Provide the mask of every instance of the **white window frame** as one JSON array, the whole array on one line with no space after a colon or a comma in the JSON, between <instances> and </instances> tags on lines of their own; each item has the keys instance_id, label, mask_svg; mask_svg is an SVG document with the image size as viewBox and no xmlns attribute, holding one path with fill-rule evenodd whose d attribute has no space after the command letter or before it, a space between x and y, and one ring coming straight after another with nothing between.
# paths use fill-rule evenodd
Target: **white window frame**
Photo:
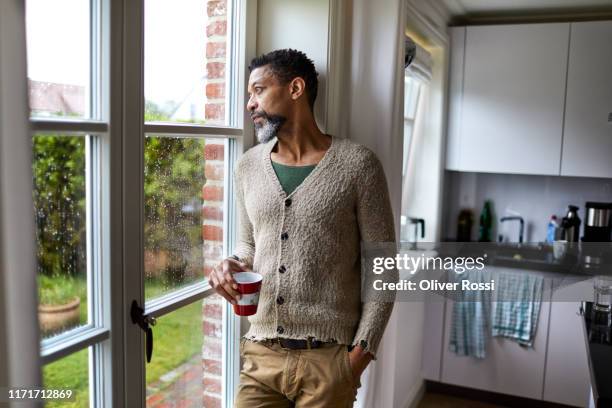
<instances>
[{"instance_id":1,"label":"white window frame","mask_svg":"<svg viewBox=\"0 0 612 408\"><path fill-rule=\"evenodd\" d=\"M212 126L159 123L143 123L144 107L144 0L110 0L123 5L123 49L141 50L141 53L123 53L123 83L127 85L123 90L123 145L123 191L142 191L144 170L144 135L149 134L173 136L182 135L196 137L228 139L225 163L224 214L229 214L224 220L224 257L233 252L237 227L231 175L233 164L240 154L250 143L245 143L244 136L253 130L246 120L243 107L246 103L247 57L255 54L255 44L247 41L247 32L252 34L257 2L250 0L228 1L228 5L236 5L237 9L228 6L228 40L233 42L231 63L227 71L226 84L240 84L228 90L231 106L235 106L236 110L228 109L229 121L233 126ZM143 193L136 199L124 195L122 202L124 218L123 235L123 272L124 292L122 302L124 309L123 317L128 316L131 302L135 298L141 306L144 302L144 263L144 236ZM146 397L144 346L144 334L138 326L124 322L124 337L136 340L126 343L124 367L125 406L144 406ZM224 312L223 333L223 407L231 407L237 383L239 366L238 341L240 330L240 321L226 304ZM214 293L206 281L173 292L145 303L145 315L158 317ZM140 135L131 138L126 135ZM236 31L233 27L243 28Z\"/></svg>"},{"instance_id":2,"label":"white window frame","mask_svg":"<svg viewBox=\"0 0 612 408\"><path fill-rule=\"evenodd\" d=\"M33 203L31 185L32 176L30 131L28 127L25 28L25 8L22 0L5 0L0 3L0 269L0 353L2 359L0 366L0 386L22 387L27 386L41 386L39 348L39 338L37 312L34 220L32 214ZM25 401L22 406L31 407L38 403Z\"/></svg>"},{"instance_id":3,"label":"white window frame","mask_svg":"<svg viewBox=\"0 0 612 408\"><path fill-rule=\"evenodd\" d=\"M129 320L132 299L144 305L144 194L143 190L144 164L144 136L148 133L220 138L231 140L225 162L226 186L225 190L224 255L231 253L235 244L236 216L233 200L231 170L240 153L252 144L252 127L242 107L246 103L247 59L255 55L255 29L257 2L253 0L234 0L238 7L235 13L228 8L228 16L233 15L232 23L243 30L228 30L238 47L233 48L233 58L226 83L239 84L227 93L235 103L236 110L229 109L232 127L144 123L144 0L92 0L91 20L92 46L91 73L98 80L92 81L91 98L100 102L92 107L95 120L47 119L31 119L28 143L36 132L55 132L71 135L95 135L95 139L87 137L88 165L88 268L91 272L88 303L100 306L98 310L89 310L91 323L41 342L41 364L47 364L85 348L90 348L90 405L94 407L145 407L145 385L144 332ZM238 379L238 341L240 322L226 305L224 316L224 373L234 374L224 379L223 406L231 406ZM214 293L207 283L200 283L177 291L145 304L145 314L159 316ZM10 0L12 4L24 9L24 0ZM35 362L40 382L40 363L36 355ZM37 329L38 321L34 318L30 325ZM34 282L36 268L28 278ZM37 302L31 298L31 306L34 311ZM8 346L0 338L0 349ZM25 41L21 48L25 59ZM22 86L26 84L24 68Z\"/></svg>"}]
</instances>

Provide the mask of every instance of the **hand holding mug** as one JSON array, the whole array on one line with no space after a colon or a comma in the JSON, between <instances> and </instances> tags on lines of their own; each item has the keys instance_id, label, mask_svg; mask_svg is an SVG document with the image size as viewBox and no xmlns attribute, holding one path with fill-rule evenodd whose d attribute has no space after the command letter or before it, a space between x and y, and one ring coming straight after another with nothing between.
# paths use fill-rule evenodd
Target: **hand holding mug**
<instances>
[{"instance_id":1,"label":"hand holding mug","mask_svg":"<svg viewBox=\"0 0 612 408\"><path fill-rule=\"evenodd\" d=\"M238 284L235 280L233 274L240 272L249 271L250 267L245 263L236 260L232 258L226 258L216 267L209 273L208 280L210 286L214 288L216 292L232 304L236 304L241 297L241 295L238 291Z\"/></svg>"}]
</instances>

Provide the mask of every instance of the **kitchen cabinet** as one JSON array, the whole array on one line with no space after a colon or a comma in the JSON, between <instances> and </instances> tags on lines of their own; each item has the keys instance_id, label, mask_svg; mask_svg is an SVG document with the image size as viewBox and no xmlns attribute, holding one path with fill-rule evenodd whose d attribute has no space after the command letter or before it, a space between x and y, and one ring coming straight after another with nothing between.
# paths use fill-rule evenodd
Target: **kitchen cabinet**
<instances>
[{"instance_id":1,"label":"kitchen cabinet","mask_svg":"<svg viewBox=\"0 0 612 408\"><path fill-rule=\"evenodd\" d=\"M461 129L463 89L463 66L465 51L465 41L466 27L450 27L450 60L449 83L449 103L448 132L446 158L446 168L449 170L461 170L460 156L461 150Z\"/></svg>"},{"instance_id":2,"label":"kitchen cabinet","mask_svg":"<svg viewBox=\"0 0 612 408\"><path fill-rule=\"evenodd\" d=\"M574 280L570 276L543 274L551 279L546 279L533 348L526 349L509 339L494 337L488 339L485 359L457 355L449 350L449 344L454 302L448 298L443 303L434 299L426 304L426 316L424 328L425 343L423 350L422 372L425 379L465 387L579 407L588 406L590 381L585 342L579 312L580 300L590 300L593 296L593 281ZM489 266L500 271L506 270L516 273L516 269ZM542 273L537 271L525 271L525 273Z\"/></svg>"},{"instance_id":3,"label":"kitchen cabinet","mask_svg":"<svg viewBox=\"0 0 612 408\"><path fill-rule=\"evenodd\" d=\"M567 86L567 95L563 142L561 175L569 176L612 177L612 21L571 23L571 32Z\"/></svg>"},{"instance_id":4,"label":"kitchen cabinet","mask_svg":"<svg viewBox=\"0 0 612 408\"><path fill-rule=\"evenodd\" d=\"M546 359L546 349L548 337L547 328L550 310L549 298L541 303L538 327L534 340L534 347L529 349L524 348L514 341L498 337L490 338L487 344L486 353L486 358L482 359L457 355L449 350L450 329L452 324L453 301L447 301L445 319L443 358L441 377L441 382L455 385L534 399L541 399Z\"/></svg>"},{"instance_id":5,"label":"kitchen cabinet","mask_svg":"<svg viewBox=\"0 0 612 408\"><path fill-rule=\"evenodd\" d=\"M551 307L548 340L548 348L543 398L544 400L573 406L584 407L588 406L588 402L590 390L590 378L585 341L582 325L582 317L578 313L580 300L590 301L593 297L593 280L587 280L559 288L553 293Z\"/></svg>"},{"instance_id":6,"label":"kitchen cabinet","mask_svg":"<svg viewBox=\"0 0 612 408\"><path fill-rule=\"evenodd\" d=\"M447 168L465 171L528 174L558 175L560 167L567 59L570 23L552 23L548 24L536 24L458 27L451 30L451 53L449 131L447 154Z\"/></svg>"}]
</instances>

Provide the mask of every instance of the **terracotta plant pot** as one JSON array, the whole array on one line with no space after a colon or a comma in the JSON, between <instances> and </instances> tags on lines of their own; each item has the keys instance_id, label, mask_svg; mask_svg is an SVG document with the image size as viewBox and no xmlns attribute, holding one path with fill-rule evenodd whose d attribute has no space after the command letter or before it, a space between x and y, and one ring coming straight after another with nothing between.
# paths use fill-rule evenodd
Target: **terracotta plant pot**
<instances>
[{"instance_id":1,"label":"terracotta plant pot","mask_svg":"<svg viewBox=\"0 0 612 408\"><path fill-rule=\"evenodd\" d=\"M79 308L80 304L80 297L76 297L68 303L60 305L39 305L38 310L40 329L45 334L52 333L73 327L79 324L80 316Z\"/></svg>"}]
</instances>

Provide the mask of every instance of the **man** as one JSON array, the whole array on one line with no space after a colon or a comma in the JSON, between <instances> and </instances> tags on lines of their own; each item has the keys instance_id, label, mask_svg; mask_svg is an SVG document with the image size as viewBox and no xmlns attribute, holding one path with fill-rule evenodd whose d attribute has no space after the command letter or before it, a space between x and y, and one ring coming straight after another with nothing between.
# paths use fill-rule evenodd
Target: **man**
<instances>
[{"instance_id":1,"label":"man","mask_svg":"<svg viewBox=\"0 0 612 408\"><path fill-rule=\"evenodd\" d=\"M393 218L385 176L380 162L370 150L353 142L324 134L318 129L313 112L318 86L317 73L311 60L302 52L286 49L274 51L253 59L250 66L248 110L254 122L259 144L245 153L237 163L234 176L240 220L239 240L233 256L223 261L209 277L209 282L219 294L234 304L240 297L232 273L252 269L262 274L263 278L257 313L249 318L250 328L241 342L241 355L244 361L235 407L349 407L353 405L362 372L373 358L392 310L393 302L362 302L360 288L360 241L395 242Z\"/></svg>"}]
</instances>

